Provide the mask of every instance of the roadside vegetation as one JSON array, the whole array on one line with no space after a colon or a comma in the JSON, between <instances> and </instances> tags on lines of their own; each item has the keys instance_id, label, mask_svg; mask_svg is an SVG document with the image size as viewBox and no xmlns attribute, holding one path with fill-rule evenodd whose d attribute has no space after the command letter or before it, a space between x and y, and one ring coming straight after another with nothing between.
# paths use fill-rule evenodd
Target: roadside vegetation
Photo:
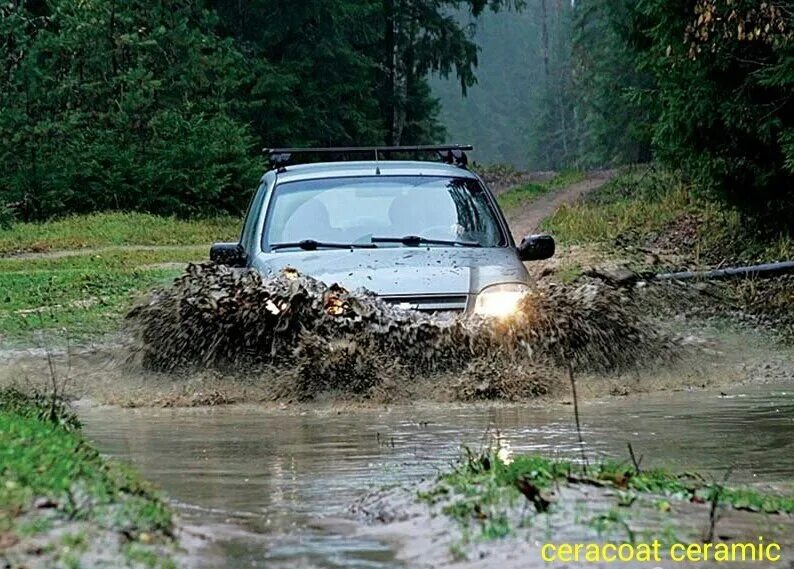
<instances>
[{"instance_id":1,"label":"roadside vegetation","mask_svg":"<svg viewBox=\"0 0 794 569\"><path fill-rule=\"evenodd\" d=\"M85 215L75 215L55 220L38 223L12 223L9 229L0 230L0 258L19 253L40 253L112 247L149 246L203 246L215 241L234 239L240 232L240 221L239 217L227 216L186 220L141 213L124 213L113 212Z\"/></svg>"},{"instance_id":2,"label":"roadside vegetation","mask_svg":"<svg viewBox=\"0 0 794 569\"><path fill-rule=\"evenodd\" d=\"M617 177L576 204L562 206L544 225L564 245L596 245L608 251L658 252L676 254L680 264L713 265L779 261L794 258L794 240L784 231L758 224L747 223L739 211L688 181L681 173L656 166L643 166L624 170Z\"/></svg>"},{"instance_id":3,"label":"roadside vegetation","mask_svg":"<svg viewBox=\"0 0 794 569\"><path fill-rule=\"evenodd\" d=\"M741 211L685 177L682 173L653 165L625 169L612 180L577 203L561 207L544 224L544 229L553 233L560 246L558 265L552 271L561 282L571 283L585 276L593 276L630 285L653 274L680 271L697 271L793 260L794 256L794 240L787 231L774 225L748 219ZM788 341L794 341L794 298L791 294L794 278L782 273L772 278L739 278L734 280L679 283L677 290L658 291L665 300L663 313L669 316L686 313L710 318L714 317L733 326L739 319L752 327L761 326Z\"/></svg>"},{"instance_id":4,"label":"roadside vegetation","mask_svg":"<svg viewBox=\"0 0 794 569\"><path fill-rule=\"evenodd\" d=\"M48 396L30 396L14 389L5 389L0 392L0 547L0 556L12 567L49 567L66 568L96 566L170 568L175 566L172 560L174 523L172 512L159 493L130 469L105 459L81 436L79 420L63 403Z\"/></svg>"},{"instance_id":5,"label":"roadside vegetation","mask_svg":"<svg viewBox=\"0 0 794 569\"><path fill-rule=\"evenodd\" d=\"M206 259L211 242L234 239L240 228L240 220L233 217L188 220L133 213L104 213L69 217L45 223L15 223L10 229L0 230L0 331L0 342L10 345L32 345L42 342L62 344L66 341L82 343L116 330L120 320L136 299L156 285L165 284L180 274L185 264Z\"/></svg>"}]
</instances>

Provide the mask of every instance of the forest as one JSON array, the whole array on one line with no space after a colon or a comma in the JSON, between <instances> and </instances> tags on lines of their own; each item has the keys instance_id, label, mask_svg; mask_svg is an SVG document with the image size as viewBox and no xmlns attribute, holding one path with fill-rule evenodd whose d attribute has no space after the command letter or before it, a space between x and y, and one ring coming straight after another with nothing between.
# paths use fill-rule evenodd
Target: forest
<instances>
[{"instance_id":1,"label":"forest","mask_svg":"<svg viewBox=\"0 0 794 569\"><path fill-rule=\"evenodd\" d=\"M245 3L228 0L13 0L0 6L0 219L38 220L91 211L140 211L184 217L241 212L265 166L262 147L432 143L453 136L485 141L488 162L513 162L534 170L588 169L654 161L679 169L705 192L718 196L748 215L787 224L794 185L794 6L787 0L313 0L251 0Z\"/></svg>"}]
</instances>

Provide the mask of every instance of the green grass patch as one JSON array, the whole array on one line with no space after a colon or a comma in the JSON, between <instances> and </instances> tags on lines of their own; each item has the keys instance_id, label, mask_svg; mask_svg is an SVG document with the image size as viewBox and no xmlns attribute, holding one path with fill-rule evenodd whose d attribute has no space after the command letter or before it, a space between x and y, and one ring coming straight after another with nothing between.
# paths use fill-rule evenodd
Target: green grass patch
<instances>
[{"instance_id":1,"label":"green grass patch","mask_svg":"<svg viewBox=\"0 0 794 569\"><path fill-rule=\"evenodd\" d=\"M506 211L512 210L533 200L542 195L574 184L583 181L586 177L585 173L578 171L566 171L560 173L550 180L543 182L532 182L516 188L507 191L496 198L501 208Z\"/></svg>"},{"instance_id":2,"label":"green grass patch","mask_svg":"<svg viewBox=\"0 0 794 569\"><path fill-rule=\"evenodd\" d=\"M585 470L579 465L565 461L554 461L535 455L518 455L507 465L494 453L490 452L479 456L470 454L456 468L440 476L433 488L418 495L420 501L441 506L441 511L455 520L467 529L479 524L482 538L489 539L503 537L512 533L515 529L510 527L508 510L526 504L527 499L520 489L530 487L542 492L558 484L590 484L614 488L617 507L630 507L639 495L654 497L661 500L709 502L716 498L720 504L762 513L794 513L794 495L772 495L745 488L734 489L706 481L700 476L689 474L679 475L660 469L644 470L639 473L625 463L607 462Z\"/></svg>"},{"instance_id":3,"label":"green grass patch","mask_svg":"<svg viewBox=\"0 0 794 569\"><path fill-rule=\"evenodd\" d=\"M612 242L618 237L630 232L645 234L662 229L681 216L695 211L691 190L677 176L668 172L656 172L652 173L630 170L620 175L580 202L563 206L543 224L563 243Z\"/></svg>"},{"instance_id":4,"label":"green grass patch","mask_svg":"<svg viewBox=\"0 0 794 569\"><path fill-rule=\"evenodd\" d=\"M14 535L23 540L35 537L39 551L34 555L47 566L85 566L84 554L91 558L92 540L107 531L118 536L101 538L120 545L118 566L131 566L131 562L148 567L174 568L169 552L173 541L173 515L171 509L156 490L131 469L103 458L82 436L74 413L60 400L43 395L27 395L13 389L0 390L0 524L0 534ZM26 555L24 546L13 554L22 567ZM35 505L41 502L49 504L44 510ZM11 566L17 566L12 557Z\"/></svg>"},{"instance_id":5,"label":"green grass patch","mask_svg":"<svg viewBox=\"0 0 794 569\"><path fill-rule=\"evenodd\" d=\"M162 248L135 250L105 250L95 253L82 253L65 256L30 258L0 258L0 273L32 273L44 271L77 271L102 273L112 271L127 271L171 263L179 263L183 264L209 260L209 246L193 246L191 247Z\"/></svg>"},{"instance_id":6,"label":"green grass patch","mask_svg":"<svg viewBox=\"0 0 794 569\"><path fill-rule=\"evenodd\" d=\"M39 252L120 246L165 246L208 245L214 242L234 240L239 236L242 224L241 218L226 216L206 219L184 220L139 213L99 213L97 214L72 216L45 223L16 223L9 229L0 229L0 256L20 252Z\"/></svg>"},{"instance_id":7,"label":"green grass patch","mask_svg":"<svg viewBox=\"0 0 794 569\"><path fill-rule=\"evenodd\" d=\"M686 252L705 263L732 262L763 262L790 259L794 254L794 241L789 235L771 235L767 228L755 228L734 209L721 202L699 192L677 173L653 167L628 169L580 202L563 206L550 218L544 222L544 229L550 231L562 244L600 243L610 245L617 243L647 246L649 238L668 235L675 241L677 232L695 232L694 239L687 235Z\"/></svg>"},{"instance_id":8,"label":"green grass patch","mask_svg":"<svg viewBox=\"0 0 794 569\"><path fill-rule=\"evenodd\" d=\"M4 392L0 392L0 464L4 465L0 473L0 530L7 531L14 529L18 517L30 510L35 499L46 498L56 504L59 515L67 519L93 522L106 529L121 529L135 536L143 532L170 535L173 523L171 511L154 489L128 468L106 461L77 431L63 428L60 421L46 421L39 418L46 410L23 412L15 405L3 404L8 397ZM29 406L36 409L40 404L32 401ZM28 521L25 531L30 532L32 527Z\"/></svg>"},{"instance_id":9,"label":"green grass patch","mask_svg":"<svg viewBox=\"0 0 794 569\"><path fill-rule=\"evenodd\" d=\"M53 341L68 338L77 342L93 338L116 329L125 312L132 306L138 297L153 286L166 284L180 273L176 269L142 269L120 270L103 268L99 270L77 269L0 272L0 334L6 342L13 344L31 343L37 333L42 331L54 333Z\"/></svg>"},{"instance_id":10,"label":"green grass patch","mask_svg":"<svg viewBox=\"0 0 794 569\"><path fill-rule=\"evenodd\" d=\"M149 249L122 249L116 248L70 252L66 254L31 258L0 257L0 342L11 345L31 345L44 331L54 344L61 344L67 339L80 343L115 330L124 315L141 296L154 286L166 284L180 273L181 265L209 259L209 241L227 238L238 221L209 220L190 222L137 214L98 214L90 216L77 217L34 226L48 228L44 233L57 236L46 243L54 249L74 247L76 243L88 247L115 246L121 243L144 247L173 241L179 246L160 246ZM34 224L19 224L11 231L21 235L29 233ZM8 238L9 232L0 232L0 240ZM188 247L184 243L200 243ZM94 237L85 237L96 230Z\"/></svg>"}]
</instances>

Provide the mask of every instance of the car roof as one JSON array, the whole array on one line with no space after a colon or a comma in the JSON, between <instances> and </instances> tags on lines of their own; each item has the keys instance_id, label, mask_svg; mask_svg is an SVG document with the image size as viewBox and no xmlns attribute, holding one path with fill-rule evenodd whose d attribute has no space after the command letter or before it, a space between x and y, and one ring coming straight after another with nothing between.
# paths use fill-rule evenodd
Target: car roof
<instances>
[{"instance_id":1,"label":"car roof","mask_svg":"<svg viewBox=\"0 0 794 569\"><path fill-rule=\"evenodd\" d=\"M279 183L306 180L331 178L365 176L374 176L379 168L381 176L438 176L477 179L476 174L458 166L437 162L413 161L349 161L305 164L289 166L279 169L277 173Z\"/></svg>"}]
</instances>

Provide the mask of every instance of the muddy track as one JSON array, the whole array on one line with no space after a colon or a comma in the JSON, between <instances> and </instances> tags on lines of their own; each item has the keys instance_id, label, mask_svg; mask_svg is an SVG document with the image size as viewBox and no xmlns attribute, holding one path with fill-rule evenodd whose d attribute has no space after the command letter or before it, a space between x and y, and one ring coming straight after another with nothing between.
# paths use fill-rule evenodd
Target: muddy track
<instances>
[{"instance_id":1,"label":"muddy track","mask_svg":"<svg viewBox=\"0 0 794 569\"><path fill-rule=\"evenodd\" d=\"M537 233L543 220L553 215L560 206L573 203L589 192L599 188L614 177L614 171L599 171L589 173L586 179L563 189L541 196L524 206L505 213L515 241L520 242L523 237L530 234Z\"/></svg>"},{"instance_id":2,"label":"muddy track","mask_svg":"<svg viewBox=\"0 0 794 569\"><path fill-rule=\"evenodd\" d=\"M107 253L132 252L183 251L192 250L204 247L204 245L180 245L122 245L95 247L90 247L74 249L55 250L36 252L24 252L0 254L0 258L5 259L26 260L49 259L57 259L75 256L92 255L99 255ZM210 244L206 244L207 255L208 257Z\"/></svg>"}]
</instances>

